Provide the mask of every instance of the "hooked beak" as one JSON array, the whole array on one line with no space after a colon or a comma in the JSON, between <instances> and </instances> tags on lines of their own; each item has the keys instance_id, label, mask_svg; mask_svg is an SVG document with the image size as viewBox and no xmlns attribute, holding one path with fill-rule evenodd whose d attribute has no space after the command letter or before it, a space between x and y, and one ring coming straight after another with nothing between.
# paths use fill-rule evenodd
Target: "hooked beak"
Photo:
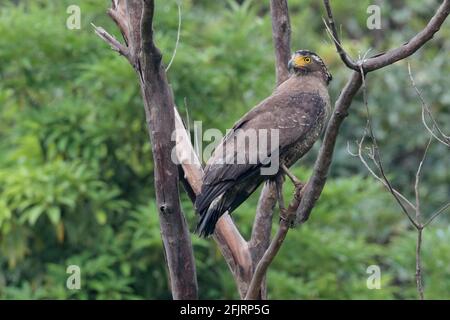
<instances>
[{"instance_id":1,"label":"hooked beak","mask_svg":"<svg viewBox=\"0 0 450 320\"><path fill-rule=\"evenodd\" d=\"M294 65L293 60L294 59L290 59L288 63L288 71L291 71L292 70Z\"/></svg>"},{"instance_id":2,"label":"hooked beak","mask_svg":"<svg viewBox=\"0 0 450 320\"><path fill-rule=\"evenodd\" d=\"M291 57L291 58L288 63L288 70L290 71L293 69L303 69L306 65L303 59L303 56L296 53Z\"/></svg>"}]
</instances>

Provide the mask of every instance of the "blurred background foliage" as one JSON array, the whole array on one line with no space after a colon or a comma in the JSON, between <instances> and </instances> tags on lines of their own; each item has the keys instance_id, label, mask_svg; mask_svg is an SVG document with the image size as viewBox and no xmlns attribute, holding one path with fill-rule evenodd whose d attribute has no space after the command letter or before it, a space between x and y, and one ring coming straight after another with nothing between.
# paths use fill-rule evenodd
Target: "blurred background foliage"
<instances>
[{"instance_id":1,"label":"blurred background foliage","mask_svg":"<svg viewBox=\"0 0 450 320\"><path fill-rule=\"evenodd\" d=\"M102 26L119 36L117 30L105 13L110 1L78 0L15 0L0 3L0 299L153 299L170 298L154 200L152 160L138 83L128 63L95 36L90 23ZM348 154L346 144L360 138L365 124L365 112L360 95L355 101L338 142L329 181L310 221L299 229L291 232L268 274L269 297L275 299L353 298L407 299L416 298L414 278L414 233L392 199L367 173L360 163ZM169 74L181 115L203 121L203 128L227 129L244 113L274 89L274 62L268 1L233 1L182 0L183 21L180 46ZM411 196L413 177L428 137L420 121L420 104L408 79L406 60L368 76L369 102L386 167L396 186ZM341 24L344 43L353 56L362 55L369 49L374 53L402 43L422 28L437 6L436 0L374 1L382 7L382 30L370 30L366 28L367 7L372 1L359 1L332 1L337 21ZM447 23L433 41L409 59L418 85L444 129L450 129L450 84L449 71L450 31ZM335 77L330 89L334 101L350 73L340 61L322 23L323 10L320 0L290 0L293 48L309 48L321 54ZM448 217L442 215L424 233L424 274L426 298L450 298L450 226ZM238 298L234 282L214 242L193 237L201 298ZM434 143L425 164L421 193L424 210L428 215L450 197L449 149ZM174 48L178 22L176 0L159 0L157 6L155 26L158 43L168 63ZM238 209L234 215L244 234L249 234L258 194ZM81 290L66 289L66 267L72 264L81 266ZM367 290L367 266L378 264L382 272L382 290ZM81 6L82 30L66 29L67 5ZM306 179L318 146L297 166L294 173ZM196 223L191 203L183 193L182 202L192 230ZM287 183L287 197L293 188Z\"/></svg>"}]
</instances>

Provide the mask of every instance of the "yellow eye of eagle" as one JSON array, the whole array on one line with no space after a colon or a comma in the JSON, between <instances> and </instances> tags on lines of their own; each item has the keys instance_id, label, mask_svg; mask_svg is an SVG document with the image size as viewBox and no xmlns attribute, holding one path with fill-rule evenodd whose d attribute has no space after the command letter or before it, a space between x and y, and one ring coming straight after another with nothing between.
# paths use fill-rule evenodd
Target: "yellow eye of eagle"
<instances>
[{"instance_id":1,"label":"yellow eye of eagle","mask_svg":"<svg viewBox=\"0 0 450 320\"><path fill-rule=\"evenodd\" d=\"M311 58L309 57L305 57L304 60L306 63L310 63L311 62Z\"/></svg>"}]
</instances>

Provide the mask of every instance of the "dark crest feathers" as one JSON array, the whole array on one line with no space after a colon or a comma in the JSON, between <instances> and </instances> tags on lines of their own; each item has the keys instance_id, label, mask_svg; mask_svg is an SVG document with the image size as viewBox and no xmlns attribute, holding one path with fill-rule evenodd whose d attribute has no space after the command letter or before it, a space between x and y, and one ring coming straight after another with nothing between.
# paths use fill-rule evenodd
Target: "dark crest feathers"
<instances>
[{"instance_id":1,"label":"dark crest feathers","mask_svg":"<svg viewBox=\"0 0 450 320\"><path fill-rule=\"evenodd\" d=\"M304 50L300 50L296 51L296 53L304 56L307 55L312 57L316 62L320 64L323 70L326 75L327 79L327 85L332 80L332 76L322 59L314 52L313 51L302 49Z\"/></svg>"}]
</instances>

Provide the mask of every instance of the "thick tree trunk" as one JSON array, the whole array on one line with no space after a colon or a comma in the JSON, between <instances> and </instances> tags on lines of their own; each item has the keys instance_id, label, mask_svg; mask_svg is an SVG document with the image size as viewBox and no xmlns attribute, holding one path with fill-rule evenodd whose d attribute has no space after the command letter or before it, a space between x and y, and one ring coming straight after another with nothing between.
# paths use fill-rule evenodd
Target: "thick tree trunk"
<instances>
[{"instance_id":1,"label":"thick tree trunk","mask_svg":"<svg viewBox=\"0 0 450 320\"><path fill-rule=\"evenodd\" d=\"M186 221L181 209L179 198L178 179L178 168L171 158L172 151L175 147L175 143L172 139L172 134L175 129L174 103L171 91L167 81L165 71L161 62L162 55L154 43L152 25L154 10L154 1L144 1L143 6L135 0L127 3L128 14L133 15L133 22L131 30L133 59L135 69L139 77L144 103L148 129L151 141L154 161L154 174L156 199L159 216L162 239L169 272L171 291L174 299L197 299L197 283L195 265L190 235ZM138 24L135 18L142 17ZM142 9L142 14L138 11Z\"/></svg>"}]
</instances>

